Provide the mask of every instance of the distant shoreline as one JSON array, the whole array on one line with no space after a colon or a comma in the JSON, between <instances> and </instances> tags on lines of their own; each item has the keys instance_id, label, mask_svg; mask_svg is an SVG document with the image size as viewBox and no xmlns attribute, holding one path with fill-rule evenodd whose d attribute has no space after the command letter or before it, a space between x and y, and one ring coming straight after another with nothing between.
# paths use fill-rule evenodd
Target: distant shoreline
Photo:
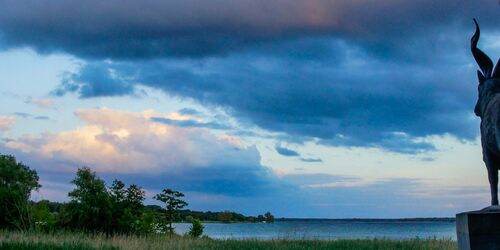
<instances>
[{"instance_id":1,"label":"distant shoreline","mask_svg":"<svg viewBox=\"0 0 500 250\"><path fill-rule=\"evenodd\" d=\"M350 222L455 222L455 217L424 217L422 218L344 218L340 219L318 218L277 218L276 221L327 221Z\"/></svg>"},{"instance_id":2,"label":"distant shoreline","mask_svg":"<svg viewBox=\"0 0 500 250\"><path fill-rule=\"evenodd\" d=\"M315 218L279 218L275 219L275 222L295 222L318 221L322 221L343 222L379 222L377 223L390 222L392 223L397 222L454 222L456 221L454 217L430 217L428 218L345 218L341 219ZM203 221L203 223L217 223L230 224L253 223L262 223L260 222L236 221L232 221L228 223L217 221ZM191 223L189 222L183 221L181 222L175 222L178 223Z\"/></svg>"}]
</instances>

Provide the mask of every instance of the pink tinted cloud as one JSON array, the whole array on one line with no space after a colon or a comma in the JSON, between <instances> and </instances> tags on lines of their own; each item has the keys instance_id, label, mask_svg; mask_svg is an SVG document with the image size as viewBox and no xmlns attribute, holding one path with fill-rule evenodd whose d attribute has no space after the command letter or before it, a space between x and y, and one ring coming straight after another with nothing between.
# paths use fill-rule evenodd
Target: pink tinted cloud
<instances>
[{"instance_id":1,"label":"pink tinted cloud","mask_svg":"<svg viewBox=\"0 0 500 250\"><path fill-rule=\"evenodd\" d=\"M192 168L205 168L215 165L226 164L238 166L251 164L255 166L260 165L260 155L256 148L243 146L237 138L228 138L228 135L217 135L205 128L184 128L150 121L150 117L160 117L179 118L178 114L159 114L152 111L146 111L137 113L102 108L76 111L75 115L84 122L84 126L68 131L64 131L57 133L46 133L35 135L26 135L18 139L7 141L4 146L10 149L34 156L44 161L48 160L59 163L42 168L56 168L73 172L75 167L87 165L99 172L116 172L120 173L181 171Z\"/></svg>"}]
</instances>

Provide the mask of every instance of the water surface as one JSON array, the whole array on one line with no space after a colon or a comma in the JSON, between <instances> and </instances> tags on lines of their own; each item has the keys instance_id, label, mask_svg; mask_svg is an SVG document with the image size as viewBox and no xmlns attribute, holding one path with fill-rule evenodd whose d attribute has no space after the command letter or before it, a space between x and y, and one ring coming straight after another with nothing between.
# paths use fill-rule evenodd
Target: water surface
<instances>
[{"instance_id":1,"label":"water surface","mask_svg":"<svg viewBox=\"0 0 500 250\"><path fill-rule=\"evenodd\" d=\"M347 221L325 220L300 220L298 221L281 221L270 224L262 223L235 223L231 224L215 223L204 223L205 229L203 234L212 238L223 239L231 238L240 239L250 238L261 239L356 239L378 238L397 239L421 238L456 239L455 222L402 221ZM185 223L175 223L176 232L183 234L189 231L191 224Z\"/></svg>"}]
</instances>

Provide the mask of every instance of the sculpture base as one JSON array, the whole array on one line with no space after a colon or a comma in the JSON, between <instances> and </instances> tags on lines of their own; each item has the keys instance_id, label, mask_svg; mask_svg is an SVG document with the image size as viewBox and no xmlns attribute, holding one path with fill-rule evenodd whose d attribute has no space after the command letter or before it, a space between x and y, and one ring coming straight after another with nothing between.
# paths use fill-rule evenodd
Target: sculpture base
<instances>
[{"instance_id":1,"label":"sculpture base","mask_svg":"<svg viewBox=\"0 0 500 250\"><path fill-rule=\"evenodd\" d=\"M460 250L500 250L500 206L492 206L478 211L473 211L461 213L456 215L456 221L458 245Z\"/></svg>"}]
</instances>

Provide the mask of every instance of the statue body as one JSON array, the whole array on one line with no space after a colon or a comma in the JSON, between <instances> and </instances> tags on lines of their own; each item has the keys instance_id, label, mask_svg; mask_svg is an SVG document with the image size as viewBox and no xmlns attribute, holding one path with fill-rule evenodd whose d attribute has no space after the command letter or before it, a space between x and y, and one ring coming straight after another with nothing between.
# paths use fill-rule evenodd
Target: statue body
<instances>
[{"instance_id":1,"label":"statue body","mask_svg":"<svg viewBox=\"0 0 500 250\"><path fill-rule=\"evenodd\" d=\"M475 114L481 118L481 143L483 151L483 160L487 168L491 194L491 205L495 206L499 205L498 196L498 172L500 168L500 59L494 70L493 63L489 57L476 46L479 39L480 33L479 27L475 19L476 31L471 40L471 48L473 55L482 70L477 72L479 81L478 90L478 100L475 107Z\"/></svg>"},{"instance_id":2,"label":"statue body","mask_svg":"<svg viewBox=\"0 0 500 250\"><path fill-rule=\"evenodd\" d=\"M481 124L480 128L481 132L481 141L483 156L483 160L487 168L490 185L491 195L491 205L499 205L498 196L498 172L500 168L500 79L491 79L483 84L496 85L498 89L488 93L486 97L484 97L481 114Z\"/></svg>"}]
</instances>

